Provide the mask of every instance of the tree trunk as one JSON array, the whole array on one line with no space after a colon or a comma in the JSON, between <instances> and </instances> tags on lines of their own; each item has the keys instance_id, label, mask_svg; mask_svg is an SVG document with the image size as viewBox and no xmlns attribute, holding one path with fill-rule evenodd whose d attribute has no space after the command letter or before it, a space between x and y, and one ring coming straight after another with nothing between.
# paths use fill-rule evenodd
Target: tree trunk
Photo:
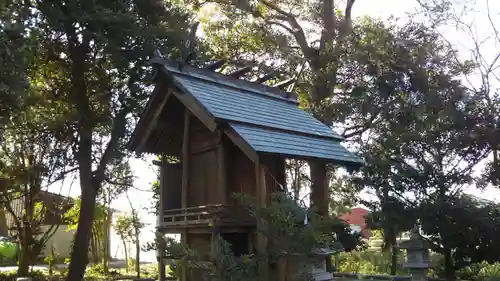
<instances>
[{"instance_id":1,"label":"tree trunk","mask_svg":"<svg viewBox=\"0 0 500 281\"><path fill-rule=\"evenodd\" d=\"M98 257L98 248L97 244L98 238L97 240L95 226L93 226L92 229L90 240L90 251L91 255L90 259L92 262L92 264L96 264L99 262Z\"/></svg>"},{"instance_id":2,"label":"tree trunk","mask_svg":"<svg viewBox=\"0 0 500 281\"><path fill-rule=\"evenodd\" d=\"M91 234L96 202L97 188L91 184L92 180L91 178L83 182L88 184L86 186L82 186L82 191L80 215L79 221L75 237L73 248L71 255L71 262L69 266L69 272L66 280L71 281L75 281L82 280L85 272L86 266L88 262L88 251L90 238Z\"/></svg>"},{"instance_id":3,"label":"tree trunk","mask_svg":"<svg viewBox=\"0 0 500 281\"><path fill-rule=\"evenodd\" d=\"M294 193L294 200L299 201L300 197L300 191L301 187L300 182L301 184L300 173L300 164L299 160L295 160L295 178L293 191Z\"/></svg>"},{"instance_id":4,"label":"tree trunk","mask_svg":"<svg viewBox=\"0 0 500 281\"><path fill-rule=\"evenodd\" d=\"M20 232L21 242L21 257L19 262L18 271L18 276L23 277L28 276L29 272L29 267L31 263L32 256L31 248L33 243L32 226L32 221L34 210L34 204L32 196L33 189L29 186L25 184L25 194L23 198L24 200L23 204L24 208L22 228L22 235Z\"/></svg>"},{"instance_id":5,"label":"tree trunk","mask_svg":"<svg viewBox=\"0 0 500 281\"><path fill-rule=\"evenodd\" d=\"M138 278L140 278L140 244L139 235L139 231L136 227L135 233L136 251L136 262L135 266L137 277Z\"/></svg>"},{"instance_id":6,"label":"tree trunk","mask_svg":"<svg viewBox=\"0 0 500 281\"><path fill-rule=\"evenodd\" d=\"M444 252L444 261L445 279L448 280L455 280L455 271L454 267L452 254L450 249L445 249Z\"/></svg>"},{"instance_id":7,"label":"tree trunk","mask_svg":"<svg viewBox=\"0 0 500 281\"><path fill-rule=\"evenodd\" d=\"M129 270L128 265L129 258L128 260L128 254L126 242L124 238L122 236L122 240L124 248L125 260L126 272L130 271Z\"/></svg>"},{"instance_id":8,"label":"tree trunk","mask_svg":"<svg viewBox=\"0 0 500 281\"><path fill-rule=\"evenodd\" d=\"M97 264L101 263L100 262L100 255L102 254L101 245L102 245L101 242L102 242L100 238L99 231L96 227L96 230L94 234L94 243L95 247L94 262L92 263Z\"/></svg>"},{"instance_id":9,"label":"tree trunk","mask_svg":"<svg viewBox=\"0 0 500 281\"><path fill-rule=\"evenodd\" d=\"M394 276L397 274L398 258L398 249L396 243L393 243L391 249L391 262L390 275Z\"/></svg>"},{"instance_id":10,"label":"tree trunk","mask_svg":"<svg viewBox=\"0 0 500 281\"><path fill-rule=\"evenodd\" d=\"M21 241L20 240L21 252L20 259L18 267L18 276L21 277L27 277L29 273L29 267L31 263L30 258L30 243L29 238L31 235L29 226L25 224L22 229L22 234L20 235Z\"/></svg>"},{"instance_id":11,"label":"tree trunk","mask_svg":"<svg viewBox=\"0 0 500 281\"><path fill-rule=\"evenodd\" d=\"M103 270L105 274L106 275L110 274L109 273L108 263L110 246L109 243L109 239L110 219L110 212L109 208L108 208L104 225L103 234L104 232L103 243L103 255L101 261L102 259Z\"/></svg>"}]
</instances>

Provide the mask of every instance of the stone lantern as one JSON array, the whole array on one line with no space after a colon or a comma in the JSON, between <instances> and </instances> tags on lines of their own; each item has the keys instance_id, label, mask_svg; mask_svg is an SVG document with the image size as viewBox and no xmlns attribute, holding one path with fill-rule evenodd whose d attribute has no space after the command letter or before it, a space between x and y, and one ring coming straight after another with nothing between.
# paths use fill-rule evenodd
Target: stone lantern
<instances>
[{"instance_id":1,"label":"stone lantern","mask_svg":"<svg viewBox=\"0 0 500 281\"><path fill-rule=\"evenodd\" d=\"M333 250L328 248L316 248L311 252L310 259L311 263L310 263L308 271L314 281L319 281L332 280L333 276L331 272L328 272L327 267L327 260L330 260L331 256L338 252L337 250Z\"/></svg>"},{"instance_id":2,"label":"stone lantern","mask_svg":"<svg viewBox=\"0 0 500 281\"><path fill-rule=\"evenodd\" d=\"M401 249L405 249L407 258L406 263L403 264L403 267L409 269L410 274L412 278L412 281L428 281L429 257L429 246L428 242L423 239L419 233L417 226L411 230L410 235L410 239L402 242L398 245Z\"/></svg>"}]
</instances>

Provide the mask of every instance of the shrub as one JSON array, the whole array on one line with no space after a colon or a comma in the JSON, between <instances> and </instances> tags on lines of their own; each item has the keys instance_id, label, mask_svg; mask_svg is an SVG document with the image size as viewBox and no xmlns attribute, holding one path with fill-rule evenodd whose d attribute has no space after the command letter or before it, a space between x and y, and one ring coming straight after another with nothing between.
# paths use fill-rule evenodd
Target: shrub
<instances>
[{"instance_id":1,"label":"shrub","mask_svg":"<svg viewBox=\"0 0 500 281\"><path fill-rule=\"evenodd\" d=\"M495 263L491 264L487 262L480 262L482 263L477 263L461 269L457 273L457 277L463 280L468 280L489 281L500 281L500 263Z\"/></svg>"},{"instance_id":2,"label":"shrub","mask_svg":"<svg viewBox=\"0 0 500 281\"><path fill-rule=\"evenodd\" d=\"M33 281L44 281L57 280L59 279L49 277L44 274L43 272L39 271L32 271L29 275L29 277L33 277ZM0 272L0 281L16 281L18 276L16 271L8 271L4 272Z\"/></svg>"},{"instance_id":3,"label":"shrub","mask_svg":"<svg viewBox=\"0 0 500 281\"><path fill-rule=\"evenodd\" d=\"M336 258L339 272L349 272L363 274L390 274L391 262L391 253L389 252L385 253L379 250L367 250L363 251L355 251L348 253L340 253ZM398 275L407 275L408 273L401 265L405 257L402 251L398 256L398 267L396 271Z\"/></svg>"},{"instance_id":4,"label":"shrub","mask_svg":"<svg viewBox=\"0 0 500 281\"><path fill-rule=\"evenodd\" d=\"M378 249L369 249L362 251L353 251L348 253L344 252L340 253L333 258L339 272L365 274L389 275L391 270L391 252L383 252ZM409 272L402 266L405 261L405 254L402 250L398 255L398 265L396 271L396 275L405 276L409 275ZM435 276L434 271L439 271L438 264L441 256L437 254L430 254L430 265L429 276Z\"/></svg>"}]
</instances>

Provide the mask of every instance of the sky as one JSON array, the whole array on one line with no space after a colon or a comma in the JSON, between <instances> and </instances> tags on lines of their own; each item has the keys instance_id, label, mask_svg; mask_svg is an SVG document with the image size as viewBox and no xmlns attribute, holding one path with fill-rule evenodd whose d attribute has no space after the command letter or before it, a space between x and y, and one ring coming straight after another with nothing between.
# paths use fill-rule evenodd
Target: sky
<instances>
[{"instance_id":1,"label":"sky","mask_svg":"<svg viewBox=\"0 0 500 281\"><path fill-rule=\"evenodd\" d=\"M129 193L134 208L140 210L141 219L148 224L141 236L141 242L145 242L154 240L154 230L156 217L143 209L151 205L151 193L144 191L149 189L152 183L156 178L155 168L151 163L152 159L132 159L130 163L133 171L136 176L135 185L139 190L131 190ZM357 0L353 9L353 17L357 17L366 15L384 20L391 16L401 18L401 22L404 22L406 18L406 13L415 11L417 7L416 0ZM456 31L453 26L448 26L440 29L443 35L462 51L462 54L465 58L469 54L468 49L472 46L472 42L467 35ZM489 20L485 13L485 7L489 0L478 0L480 3L478 8L479 12L475 13L475 16L466 18L470 21L474 20L478 28L475 30L480 38L486 39L492 31L489 24ZM476 190L471 188L466 191L476 196L500 202L500 191L490 188L483 190ZM487 59L491 59L497 52L498 47L490 41L486 40L482 46L483 54ZM112 207L123 212L130 212L130 207L128 201L124 195L112 203ZM112 238L112 256L123 257L123 252L118 238L115 234ZM77 196L80 194L78 184L74 184L71 189L64 192L64 195ZM489 3L490 9L496 12L495 16L499 19L500 5L500 1L491 2ZM141 259L148 261L155 261L155 253L141 253Z\"/></svg>"}]
</instances>

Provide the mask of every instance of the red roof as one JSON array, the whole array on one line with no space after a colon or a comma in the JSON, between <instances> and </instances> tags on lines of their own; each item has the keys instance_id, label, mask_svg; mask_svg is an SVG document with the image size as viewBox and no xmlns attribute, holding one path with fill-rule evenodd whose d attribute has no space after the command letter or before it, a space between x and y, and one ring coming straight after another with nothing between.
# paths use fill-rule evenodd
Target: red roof
<instances>
[{"instance_id":1,"label":"red roof","mask_svg":"<svg viewBox=\"0 0 500 281\"><path fill-rule=\"evenodd\" d=\"M340 218L346 222L347 224L360 226L364 238L369 239L371 235L371 232L366 227L366 222L365 217L369 212L369 211L363 208L352 208L351 211L340 216Z\"/></svg>"}]
</instances>

